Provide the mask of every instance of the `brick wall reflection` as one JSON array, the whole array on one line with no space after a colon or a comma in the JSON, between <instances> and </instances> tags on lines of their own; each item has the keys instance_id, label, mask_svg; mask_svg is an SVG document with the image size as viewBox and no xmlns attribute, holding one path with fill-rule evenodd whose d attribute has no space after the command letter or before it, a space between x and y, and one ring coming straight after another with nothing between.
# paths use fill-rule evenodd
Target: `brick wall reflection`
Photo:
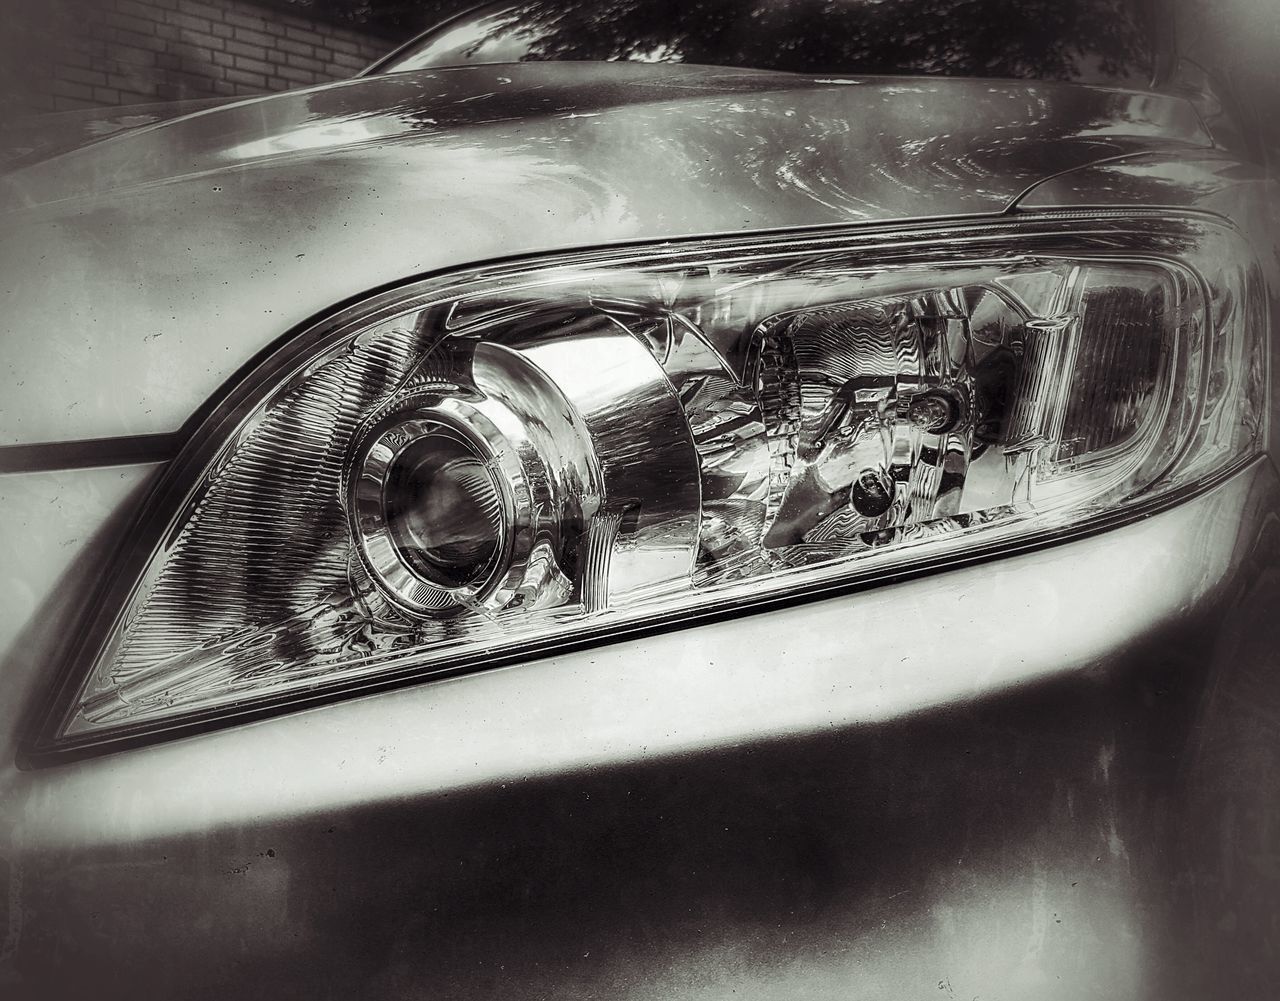
<instances>
[{"instance_id":1,"label":"brick wall reflection","mask_svg":"<svg viewBox=\"0 0 1280 1001\"><path fill-rule=\"evenodd\" d=\"M8 25L11 68L1 100L9 113L17 115L84 108L256 94L290 89L349 77L395 46L392 41L243 0L53 0L30 6Z\"/></svg>"}]
</instances>

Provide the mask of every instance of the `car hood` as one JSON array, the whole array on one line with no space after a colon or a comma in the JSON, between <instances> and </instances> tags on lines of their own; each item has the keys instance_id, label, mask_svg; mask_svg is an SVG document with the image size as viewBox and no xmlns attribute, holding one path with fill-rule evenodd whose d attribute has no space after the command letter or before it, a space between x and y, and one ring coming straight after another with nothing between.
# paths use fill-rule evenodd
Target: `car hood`
<instances>
[{"instance_id":1,"label":"car hood","mask_svg":"<svg viewBox=\"0 0 1280 1001\"><path fill-rule=\"evenodd\" d=\"M0 123L0 170L11 170L42 161L110 136L233 102L238 99L224 97L218 98L74 110L17 119Z\"/></svg>"},{"instance_id":2,"label":"car hood","mask_svg":"<svg viewBox=\"0 0 1280 1001\"><path fill-rule=\"evenodd\" d=\"M514 254L631 240L1003 212L1029 187L1048 176L1111 157L1167 147L1212 145L1193 110L1182 100L1143 93L1060 84L897 78L822 78L701 67L547 63L459 68L373 77L209 108L142 125L13 171L0 180L0 295L0 446L174 432L243 365L298 324L353 296L428 272Z\"/></svg>"}]
</instances>

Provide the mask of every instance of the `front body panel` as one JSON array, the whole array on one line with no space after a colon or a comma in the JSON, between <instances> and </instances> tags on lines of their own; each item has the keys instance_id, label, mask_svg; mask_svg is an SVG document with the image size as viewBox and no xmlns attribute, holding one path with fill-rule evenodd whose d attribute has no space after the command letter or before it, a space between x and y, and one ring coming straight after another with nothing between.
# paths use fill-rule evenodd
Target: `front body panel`
<instances>
[{"instance_id":1,"label":"front body panel","mask_svg":"<svg viewBox=\"0 0 1280 1001\"><path fill-rule=\"evenodd\" d=\"M132 750L21 771L14 756L31 708L47 693L62 644L159 464L17 472L2 475L0 634L0 856L8 885L2 973L15 997L1083 998L1268 997L1275 977L1277 678L1277 472L1265 457L1197 498L1125 527L963 568L357 699ZM855 132L885 136L884 157L913 149L880 123L854 126L843 141L865 159L805 175L698 174L696 117L660 104L629 109L631 137L680 121L693 182L676 214L650 212L673 182L621 161L626 143L565 143L592 168L519 157L521 123L497 115L479 146L512 170L487 196L465 164L483 150L448 128L426 144L375 137L309 159L298 150L223 168L194 158L191 175L144 177L109 198L92 195L102 176L63 164L14 217L79 263L94 323L115 331L79 358L70 332L38 390L5 390L8 443L176 431L240 367L295 324L351 295L419 273L510 253L639 238L1082 205L1169 205L1211 211L1237 221L1262 261L1273 307L1277 283L1266 180L1246 165L1183 168L1209 142L1173 99L1126 96L1128 115L1090 116L968 173L941 139L926 170L887 177ZM195 234L191 257L96 258L77 226L86 221L116 250L159 232L198 189L195 213L231 184L246 207L221 216L223 232ZM1111 154L1163 151L1163 183L1137 189L1088 172L1051 184L1053 169L1086 168L1123 123L1131 133ZM415 219L381 204L392 186L438 207L442 224L412 246L384 241L391 216L404 234ZM903 101L973 102L979 84L907 82ZM792 148L788 91L754 77L777 111L778 149ZM264 206L292 183L309 186L277 230L265 225ZM156 354L121 317L174 317ZM17 339L10 371L34 372L52 342ZM827 118L851 117L857 87L829 85ZM19 313L30 322L68 286L49 280ZM553 231L536 228L539 184L563 210ZM585 129L580 97L552 130ZM973 127L966 155L978 156L994 112ZM393 166L399 156L437 160L433 174ZM136 299L113 268L135 269L145 288ZM154 393L121 388L127 374L158 381ZM738 163L743 144L726 142L719 165ZM854 172L873 179L854 198L845 183Z\"/></svg>"}]
</instances>

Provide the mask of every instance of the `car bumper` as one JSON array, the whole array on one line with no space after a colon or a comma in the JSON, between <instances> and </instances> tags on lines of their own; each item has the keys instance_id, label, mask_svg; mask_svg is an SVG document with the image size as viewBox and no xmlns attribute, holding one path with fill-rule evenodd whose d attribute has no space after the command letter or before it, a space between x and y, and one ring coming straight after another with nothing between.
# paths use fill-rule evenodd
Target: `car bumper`
<instances>
[{"instance_id":1,"label":"car bumper","mask_svg":"<svg viewBox=\"0 0 1280 1001\"><path fill-rule=\"evenodd\" d=\"M878 588L403 689L134 750L28 770L3 764L0 851L9 882L1 980L22 997L873 998L1268 997L1280 962L1280 614L1280 484L1265 460L1193 500L1143 520L1080 540ZM75 582L92 572L149 472L128 469L3 476L9 554L2 710L10 730L49 685L48 655L75 609ZM81 506L50 520L40 506L72 495Z\"/></svg>"}]
</instances>

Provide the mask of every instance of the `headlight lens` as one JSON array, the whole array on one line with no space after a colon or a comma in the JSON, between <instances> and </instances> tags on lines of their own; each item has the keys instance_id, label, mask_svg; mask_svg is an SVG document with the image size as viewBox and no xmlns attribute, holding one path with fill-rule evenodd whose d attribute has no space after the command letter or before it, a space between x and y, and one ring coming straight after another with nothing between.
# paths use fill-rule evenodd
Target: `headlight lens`
<instances>
[{"instance_id":1,"label":"headlight lens","mask_svg":"<svg viewBox=\"0 0 1280 1001\"><path fill-rule=\"evenodd\" d=\"M1130 517L1236 469L1262 448L1265 382L1264 319L1251 258L1234 233L1210 219L1098 216L872 232L708 241L557 257L445 276L382 295L296 336L212 417L206 433L176 464L148 516L159 541L104 601L105 615L86 633L74 687L54 718L53 743L94 743L331 691L486 663L634 628L824 589Z\"/></svg>"},{"instance_id":2,"label":"headlight lens","mask_svg":"<svg viewBox=\"0 0 1280 1001\"><path fill-rule=\"evenodd\" d=\"M429 420L409 420L377 438L361 463L351 503L359 528L356 534L364 556L390 593L399 593L397 580L407 574L427 585L448 591L481 586L490 578L501 555L509 517L500 476L489 466L487 453L463 431Z\"/></svg>"}]
</instances>

